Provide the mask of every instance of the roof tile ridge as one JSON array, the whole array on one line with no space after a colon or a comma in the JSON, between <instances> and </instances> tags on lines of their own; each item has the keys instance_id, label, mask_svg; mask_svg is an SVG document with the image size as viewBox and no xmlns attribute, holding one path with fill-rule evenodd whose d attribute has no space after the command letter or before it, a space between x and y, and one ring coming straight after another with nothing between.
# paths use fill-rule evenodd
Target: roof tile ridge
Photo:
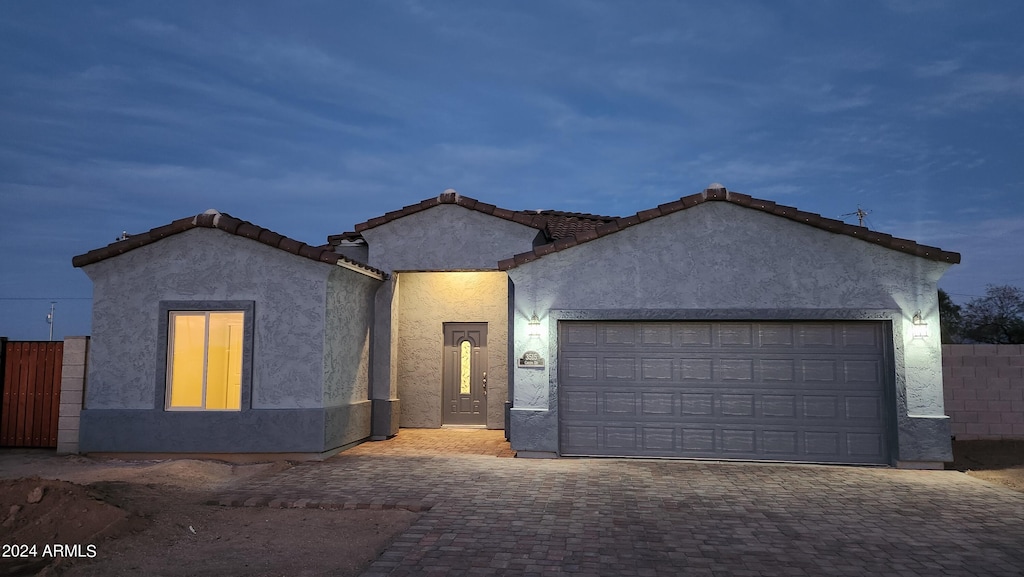
<instances>
[{"instance_id":1,"label":"roof tile ridge","mask_svg":"<svg viewBox=\"0 0 1024 577\"><path fill-rule=\"evenodd\" d=\"M596 214L567 211L563 211L555 209L545 209L540 211L532 210L528 210L516 211L533 215L546 216L556 216L573 218L577 218L585 220L591 220L612 221L621 217L616 216L596 215Z\"/></svg>"},{"instance_id":2,"label":"roof tile ridge","mask_svg":"<svg viewBox=\"0 0 1024 577\"><path fill-rule=\"evenodd\" d=\"M359 262L334 252L329 246L315 247L247 221L211 209L202 213L178 219L145 232L132 235L86 253L73 257L72 264L76 267L81 267L122 254L194 228L206 228L217 229L232 235L247 238L268 246L294 254L334 265L342 261L352 266L386 278L386 273L367 264Z\"/></svg>"},{"instance_id":3,"label":"roof tile ridge","mask_svg":"<svg viewBox=\"0 0 1024 577\"><path fill-rule=\"evenodd\" d=\"M961 254L949 251L945 251L940 248L923 245L915 241L894 236L888 233L872 230L865 227L854 225L816 213L801 210L795 207L777 204L771 201L755 198L745 194L729 191L723 187L713 195L705 195L707 200L723 200L742 206L759 210L797 222L809 225L824 231L856 238L894 250L931 259L955 264L960 262Z\"/></svg>"}]
</instances>

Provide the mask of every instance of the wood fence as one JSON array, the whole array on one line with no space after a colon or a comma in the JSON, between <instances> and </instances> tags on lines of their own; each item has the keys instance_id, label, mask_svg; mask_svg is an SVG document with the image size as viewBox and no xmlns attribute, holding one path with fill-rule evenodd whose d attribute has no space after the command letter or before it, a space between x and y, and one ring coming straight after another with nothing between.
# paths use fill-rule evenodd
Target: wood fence
<instances>
[{"instance_id":1,"label":"wood fence","mask_svg":"<svg viewBox=\"0 0 1024 577\"><path fill-rule=\"evenodd\" d=\"M32 341L0 341L0 424L0 446L15 447L57 447L58 416L64 342Z\"/></svg>"}]
</instances>

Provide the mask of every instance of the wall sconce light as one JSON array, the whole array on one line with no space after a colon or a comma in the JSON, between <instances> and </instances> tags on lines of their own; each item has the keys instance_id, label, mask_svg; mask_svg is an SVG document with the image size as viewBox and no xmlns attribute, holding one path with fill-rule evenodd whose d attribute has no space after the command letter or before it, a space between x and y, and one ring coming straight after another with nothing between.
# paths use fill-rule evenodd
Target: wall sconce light
<instances>
[{"instance_id":1,"label":"wall sconce light","mask_svg":"<svg viewBox=\"0 0 1024 577\"><path fill-rule=\"evenodd\" d=\"M923 339L928 337L928 324L922 319L920 311L917 311L912 318L912 339Z\"/></svg>"},{"instance_id":2,"label":"wall sconce light","mask_svg":"<svg viewBox=\"0 0 1024 577\"><path fill-rule=\"evenodd\" d=\"M528 322L528 336L532 338L539 338L541 335L541 322L535 312Z\"/></svg>"}]
</instances>

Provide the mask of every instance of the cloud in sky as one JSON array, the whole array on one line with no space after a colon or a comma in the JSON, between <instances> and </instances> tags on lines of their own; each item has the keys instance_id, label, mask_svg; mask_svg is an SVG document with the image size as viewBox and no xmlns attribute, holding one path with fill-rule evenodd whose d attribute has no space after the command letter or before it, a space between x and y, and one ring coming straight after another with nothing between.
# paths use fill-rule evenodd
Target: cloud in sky
<instances>
[{"instance_id":1,"label":"cloud in sky","mask_svg":"<svg viewBox=\"0 0 1024 577\"><path fill-rule=\"evenodd\" d=\"M628 4L601 0L558 2L408 2L306 4L301 9L268 2L182 2L167 6L119 1L62 4L6 3L0 6L0 238L0 299L29 295L88 297L92 288L82 272L70 268L70 257L108 243L123 230L140 231L213 207L311 243L447 188L509 208L557 208L607 214L630 214L721 182L731 189L834 217L865 207L883 231L963 252L965 263L945 279L962 294L980 293L985 283L1024 277L1023 264L1011 253L1022 232L1014 224L1024 211L1024 168L1018 160L1024 116L1024 45L1015 23L1024 20L1024 7L1007 0L974 5L896 0L869 4L785 2ZM0 333L14 337L40 329L36 312L0 300ZM69 301L61 307L80 306L74 333L88 332L88 301Z\"/></svg>"}]
</instances>

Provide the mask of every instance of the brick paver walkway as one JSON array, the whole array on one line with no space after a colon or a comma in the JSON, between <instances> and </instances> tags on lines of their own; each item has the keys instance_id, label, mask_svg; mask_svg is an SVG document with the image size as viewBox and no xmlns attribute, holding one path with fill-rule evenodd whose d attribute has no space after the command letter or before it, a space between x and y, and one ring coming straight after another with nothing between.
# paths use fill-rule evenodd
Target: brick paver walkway
<instances>
[{"instance_id":1,"label":"brick paver walkway","mask_svg":"<svg viewBox=\"0 0 1024 577\"><path fill-rule=\"evenodd\" d=\"M286 506L399 507L424 511L418 521L401 535L365 573L366 577L421 575L545 575L549 574L637 576L686 575L712 576L951 575L1024 575L1024 495L954 472L827 466L609 459L538 460L497 458L508 451L500 432L476 430L404 430L393 440L361 445L321 463L308 463L253 482L220 499L223 504Z\"/></svg>"}]
</instances>

